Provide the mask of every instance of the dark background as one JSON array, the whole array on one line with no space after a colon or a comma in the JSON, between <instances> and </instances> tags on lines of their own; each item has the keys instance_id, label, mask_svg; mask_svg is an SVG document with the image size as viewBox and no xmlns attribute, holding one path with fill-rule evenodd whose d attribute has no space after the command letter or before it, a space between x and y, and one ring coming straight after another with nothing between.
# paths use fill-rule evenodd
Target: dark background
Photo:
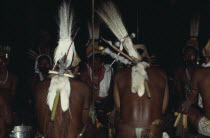
<instances>
[{"instance_id":1,"label":"dark background","mask_svg":"<svg viewBox=\"0 0 210 138\"><path fill-rule=\"evenodd\" d=\"M114 0L121 12L125 24L129 33L135 32L140 40L134 39L135 42L146 44L150 52L151 53L155 53L158 57L161 64L166 70L171 70L179 61L181 57L181 50L189 36L189 30L190 18L193 13L199 11L201 15L200 19L199 42L201 47L203 47L207 41L210 35L210 0ZM8 44L12 46L13 50L13 54L11 59L10 70L11 70L20 76L24 76L28 69L27 50L28 49L36 46L39 39L40 30L47 30L52 36L52 47L56 47L58 29L56 21L57 21L57 13L61 0L2 0L0 3L0 17L1 21L0 30L0 44ZM91 8L91 0L72 0L71 5L74 9L76 14L75 17L75 30L80 26L81 28L76 40L76 46L81 57L83 57L85 44L88 39L87 22L90 18ZM114 37L104 25L102 24L101 35L106 37L107 36ZM101 1L99 0L95 0L96 4L96 8ZM139 33L137 35L137 25L139 26ZM136 22L138 17L139 23Z\"/></svg>"},{"instance_id":2,"label":"dark background","mask_svg":"<svg viewBox=\"0 0 210 138\"><path fill-rule=\"evenodd\" d=\"M150 53L156 54L162 67L171 75L174 68L181 60L181 52L187 39L189 39L190 19L191 15L196 12L200 12L200 24L199 37L200 49L204 46L210 36L210 0L114 0L120 10L126 27L129 33L136 33L138 37L134 39L134 43L145 43ZM20 84L18 88L17 105L20 109L21 113L32 110L26 99L30 98L31 91L27 86L28 82L28 78L33 70L33 65L27 54L27 49L37 47L39 40L39 35L41 30L48 31L52 37L51 44L54 48L57 44L58 35L57 37L58 30L57 21L58 17L57 14L58 8L62 0L1 0L0 5L0 45L5 45L7 44L12 46L12 52L9 69L11 71L18 75ZM75 42L76 47L80 57L84 58L85 54L85 45L89 38L88 36L87 21L91 19L91 0L72 0L71 5L75 11L75 23L74 32L79 26L81 28ZM101 25L101 36L105 37L112 40L116 40L114 36L105 25ZM102 0L95 0L96 4L95 7L98 7ZM137 25L139 27L139 31L137 34ZM27 117L21 117L25 119Z\"/></svg>"}]
</instances>

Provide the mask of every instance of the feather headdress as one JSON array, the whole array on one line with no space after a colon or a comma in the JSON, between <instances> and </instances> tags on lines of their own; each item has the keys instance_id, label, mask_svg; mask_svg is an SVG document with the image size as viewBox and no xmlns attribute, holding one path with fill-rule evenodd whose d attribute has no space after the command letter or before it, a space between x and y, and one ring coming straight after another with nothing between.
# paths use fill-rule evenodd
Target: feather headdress
<instances>
[{"instance_id":1,"label":"feather headdress","mask_svg":"<svg viewBox=\"0 0 210 138\"><path fill-rule=\"evenodd\" d=\"M11 47L8 45L0 45L0 55L2 56L6 56L7 59L11 51Z\"/></svg>"},{"instance_id":2,"label":"feather headdress","mask_svg":"<svg viewBox=\"0 0 210 138\"><path fill-rule=\"evenodd\" d=\"M54 59L55 65L57 64L59 65L59 69L58 75L55 75L52 77L47 98L47 103L50 109L51 111L52 109L52 114L55 113L54 102L56 103L58 102L55 102L58 96L60 95L61 107L64 112L69 108L69 100L71 89L70 81L68 77L64 74L68 66L72 64L76 65L79 63L79 59L77 55L73 41L71 37L72 24L73 20L73 14L70 10L68 4L64 2L61 6L60 8L59 15L59 28L60 26L59 35L59 41L54 55ZM61 74L63 75L59 75L59 74ZM57 106L56 104L55 107Z\"/></svg>"},{"instance_id":3,"label":"feather headdress","mask_svg":"<svg viewBox=\"0 0 210 138\"><path fill-rule=\"evenodd\" d=\"M197 49L198 50L199 45L197 40L199 31L199 24L200 20L199 22L200 18L200 15L197 13L193 15L191 19L190 26L190 41L189 39L186 43L187 46L191 46Z\"/></svg>"},{"instance_id":4,"label":"feather headdress","mask_svg":"<svg viewBox=\"0 0 210 138\"><path fill-rule=\"evenodd\" d=\"M210 38L207 43L203 49L203 55L206 57L210 57Z\"/></svg>"},{"instance_id":5,"label":"feather headdress","mask_svg":"<svg viewBox=\"0 0 210 138\"><path fill-rule=\"evenodd\" d=\"M88 22L89 39L88 43L86 45L86 55L88 58L92 56L93 54L93 50L92 50L94 47L94 54L98 54L97 53L101 54L101 50L98 48L101 47L97 44L99 44L98 39L99 41L99 35L100 27L99 23L94 23L94 31L92 35L92 26L90 22ZM94 39L94 46L93 48L92 39Z\"/></svg>"},{"instance_id":6,"label":"feather headdress","mask_svg":"<svg viewBox=\"0 0 210 138\"><path fill-rule=\"evenodd\" d=\"M58 61L64 58L64 56L68 56L66 58L65 64L66 68L71 64L73 57L75 49L74 43L72 43L71 33L72 33L73 14L73 13L74 12L70 11L69 4L68 4L64 2L61 6L59 12L59 38L58 45L55 51L54 58L55 66L58 62ZM69 54L68 52L69 49ZM71 48L70 46L71 44Z\"/></svg>"},{"instance_id":7,"label":"feather headdress","mask_svg":"<svg viewBox=\"0 0 210 138\"><path fill-rule=\"evenodd\" d=\"M120 15L115 5L110 1L109 1L105 3L96 11L100 17L106 24L109 28L114 34L118 39L124 47L130 56L139 61L141 60L141 58L137 51L134 49L133 44L131 39L128 35L127 31L123 23Z\"/></svg>"}]
</instances>

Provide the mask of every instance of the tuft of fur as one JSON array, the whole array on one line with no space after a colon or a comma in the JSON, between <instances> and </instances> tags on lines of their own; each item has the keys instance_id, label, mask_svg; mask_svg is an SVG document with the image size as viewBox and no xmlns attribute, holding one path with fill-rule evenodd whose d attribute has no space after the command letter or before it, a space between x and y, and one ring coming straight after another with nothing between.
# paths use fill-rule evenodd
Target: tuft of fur
<instances>
[{"instance_id":1,"label":"tuft of fur","mask_svg":"<svg viewBox=\"0 0 210 138\"><path fill-rule=\"evenodd\" d=\"M60 98L62 111L66 112L65 111L69 108L69 99L71 90L70 81L68 77L56 75L52 77L50 85L49 90L47 97L47 104L49 107L52 112L52 110L53 106L55 97L56 95L56 91L60 90Z\"/></svg>"},{"instance_id":2,"label":"tuft of fur","mask_svg":"<svg viewBox=\"0 0 210 138\"><path fill-rule=\"evenodd\" d=\"M66 67L67 67L71 64L74 53L74 49L75 49L74 43L71 45L72 41L71 36L72 25L73 19L73 13L72 11L70 15L69 3L68 5L65 1L61 6L59 12L59 40L58 45L55 51L54 56L54 60L55 64L67 54L70 44L71 46L71 47L69 51L69 53L67 57L66 63Z\"/></svg>"},{"instance_id":3,"label":"tuft of fur","mask_svg":"<svg viewBox=\"0 0 210 138\"><path fill-rule=\"evenodd\" d=\"M123 42L123 46L125 46L125 48L130 56L136 58L136 59L140 58L140 57L135 49L134 50L133 44L129 36L128 35L127 31L123 23L120 15L118 10L114 4L110 1L109 1L105 3L101 7L96 10L97 13L100 17L107 25L114 34L118 39L121 42Z\"/></svg>"},{"instance_id":4,"label":"tuft of fur","mask_svg":"<svg viewBox=\"0 0 210 138\"><path fill-rule=\"evenodd\" d=\"M145 62L139 62L136 66L132 67L131 80L131 92L133 93L137 93L140 97L144 95L145 91L144 81L147 80L148 80L148 78L147 73L145 69L150 66L149 65L149 64Z\"/></svg>"},{"instance_id":5,"label":"tuft of fur","mask_svg":"<svg viewBox=\"0 0 210 138\"><path fill-rule=\"evenodd\" d=\"M128 65L132 63L127 59L113 52L108 48L106 48L102 51L105 53L109 55L117 61L118 61L126 65Z\"/></svg>"},{"instance_id":6,"label":"tuft of fur","mask_svg":"<svg viewBox=\"0 0 210 138\"><path fill-rule=\"evenodd\" d=\"M142 131L145 129L141 128L137 128L135 129L136 137L137 138L141 138Z\"/></svg>"}]
</instances>

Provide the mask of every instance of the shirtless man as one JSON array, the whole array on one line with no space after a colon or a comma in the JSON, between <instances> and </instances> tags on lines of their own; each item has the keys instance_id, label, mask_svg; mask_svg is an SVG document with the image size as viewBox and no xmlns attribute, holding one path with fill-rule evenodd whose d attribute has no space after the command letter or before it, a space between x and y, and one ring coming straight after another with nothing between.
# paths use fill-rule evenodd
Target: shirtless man
<instances>
[{"instance_id":1,"label":"shirtless man","mask_svg":"<svg viewBox=\"0 0 210 138\"><path fill-rule=\"evenodd\" d=\"M114 95L115 105L120 111L120 119L117 132L117 137L122 138L131 138L135 137L135 132L136 128L145 128L143 131L149 132L150 136L157 138L162 137L162 132L161 128L162 122L161 120L166 110L168 102L168 87L166 74L160 69L155 67L151 67L146 70L149 78L148 84L152 97L151 99L148 99L147 95L145 94L141 97L131 92L131 68L126 68L116 74L114 82ZM146 130L150 128L152 130Z\"/></svg>"},{"instance_id":2,"label":"shirtless man","mask_svg":"<svg viewBox=\"0 0 210 138\"><path fill-rule=\"evenodd\" d=\"M12 119L12 114L11 105L8 99L8 96L4 94L6 94L7 93L2 91L5 91L1 89L0 92L0 131L1 129L0 134L0 138L9 138L9 134L11 130L13 118Z\"/></svg>"},{"instance_id":3,"label":"shirtless man","mask_svg":"<svg viewBox=\"0 0 210 138\"><path fill-rule=\"evenodd\" d=\"M9 131L11 130L12 120L12 113L11 106L12 108L12 103L15 98L17 83L17 78L14 74L10 73L7 69L7 66L9 62L8 55L10 54L6 53L1 53L0 56L0 131L0 138L10 137L9 136ZM2 52L1 50L0 52Z\"/></svg>"},{"instance_id":4,"label":"shirtless man","mask_svg":"<svg viewBox=\"0 0 210 138\"><path fill-rule=\"evenodd\" d=\"M7 89L8 94L11 98L12 101L15 97L17 85L17 77L13 74L7 70L7 65L8 67L9 60L6 56L6 54L1 54L0 57L0 89Z\"/></svg>"},{"instance_id":5,"label":"shirtless man","mask_svg":"<svg viewBox=\"0 0 210 138\"><path fill-rule=\"evenodd\" d=\"M176 98L176 103L174 108L176 109L181 105L183 101L185 101L188 96L190 92L190 83L192 76L193 73L198 66L197 65L197 61L198 51L195 47L191 46L186 46L183 51L183 54L184 66L182 66L176 69L175 72L174 76L175 78L175 92L174 94Z\"/></svg>"},{"instance_id":6,"label":"shirtless man","mask_svg":"<svg viewBox=\"0 0 210 138\"><path fill-rule=\"evenodd\" d=\"M49 138L72 138L81 137L86 129L88 122L88 113L92 99L92 95L90 90L88 86L81 82L74 79L73 73L67 69L72 66L78 65L77 54L75 50L75 46L71 37L73 15L70 11L70 5L65 2L64 1L61 5L59 13L59 26L60 28L58 45L54 53L54 58L55 68L52 73L50 78L44 81L37 84L35 91L35 105L39 126L40 131L44 137ZM55 116L51 115L55 112ZM55 100L58 99L58 102Z\"/></svg>"},{"instance_id":7,"label":"shirtless man","mask_svg":"<svg viewBox=\"0 0 210 138\"><path fill-rule=\"evenodd\" d=\"M197 69L194 74L192 80L191 94L188 101L186 101L183 105L191 104L195 103L196 100L197 102L197 97L199 96L198 102L199 108L190 107L189 114L189 119L191 123L198 131L198 133L199 133L205 136L210 136L210 120L209 122L210 116L210 100L209 102L210 94L210 90L209 92L210 86L209 84L210 80L210 56L210 40L206 46L205 45L204 52L204 56L206 60L206 62L203 66L204 68Z\"/></svg>"},{"instance_id":8,"label":"shirtless man","mask_svg":"<svg viewBox=\"0 0 210 138\"><path fill-rule=\"evenodd\" d=\"M48 93L48 89L50 85L50 80L48 79L42 83L38 83L38 84L35 90L35 107L37 115L39 129L40 133L46 137L47 138L75 138L82 130L83 126L87 124L88 122L88 110L92 100L92 96L89 87L85 84L79 81L72 79L70 79L71 88L70 105L70 110L67 111L62 113L61 106L59 103L58 106L56 113L56 117L54 122L50 122L50 119L51 113L49 109L48 105L46 105L46 98Z\"/></svg>"},{"instance_id":9,"label":"shirtless man","mask_svg":"<svg viewBox=\"0 0 210 138\"><path fill-rule=\"evenodd\" d=\"M161 120L166 110L168 102L168 87L166 74L162 70L157 67L149 67L148 63L141 61L147 57L140 54L141 49L139 45L134 46L130 36L125 28L118 9L116 9L116 5L110 1L106 2L96 11L101 18L117 38L120 41L119 50L122 45L130 57L126 56L132 63L127 62L123 64L133 67L127 67L118 72L115 76L114 83L114 92L115 111L119 111L119 120L117 128L117 138L133 138L135 137L140 138L141 136L146 137L151 137L158 138L162 137L163 130L161 130L162 121ZM147 83L152 97L149 100L148 95L144 90ZM114 57L112 58L118 59L118 56ZM124 60L123 59L122 64Z\"/></svg>"}]
</instances>

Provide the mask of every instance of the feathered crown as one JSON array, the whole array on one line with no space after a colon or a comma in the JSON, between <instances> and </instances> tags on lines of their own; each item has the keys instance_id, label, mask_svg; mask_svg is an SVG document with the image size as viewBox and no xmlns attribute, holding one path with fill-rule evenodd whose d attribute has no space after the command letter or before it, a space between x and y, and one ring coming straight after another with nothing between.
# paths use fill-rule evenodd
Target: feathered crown
<instances>
[{"instance_id":1,"label":"feathered crown","mask_svg":"<svg viewBox=\"0 0 210 138\"><path fill-rule=\"evenodd\" d=\"M64 59L65 57L64 65L65 63L65 68L66 68L72 64L77 65L79 62L80 61L78 56L76 52L74 43L71 37L73 21L73 15L74 17L73 11L70 11L69 6L70 5L64 2L61 6L59 12L59 38L58 45L55 51L54 56L54 60L55 66L57 65L58 61L60 61Z\"/></svg>"},{"instance_id":2,"label":"feathered crown","mask_svg":"<svg viewBox=\"0 0 210 138\"><path fill-rule=\"evenodd\" d=\"M206 57L210 57L210 38L207 43L203 49L203 55Z\"/></svg>"},{"instance_id":3,"label":"feathered crown","mask_svg":"<svg viewBox=\"0 0 210 138\"><path fill-rule=\"evenodd\" d=\"M197 39L198 38L199 26L200 15L198 14L196 14L192 16L190 24L190 41L189 39L186 43L186 46L191 46L195 48L196 49L198 49L199 45Z\"/></svg>"},{"instance_id":4,"label":"feathered crown","mask_svg":"<svg viewBox=\"0 0 210 138\"><path fill-rule=\"evenodd\" d=\"M123 23L120 15L117 8L116 7L110 0L102 5L102 7L98 8L96 12L97 12L99 16L106 24L109 28L114 34L118 39L123 47L125 48L129 55L130 56L136 60L139 61L141 60L141 57L133 46L133 43L127 32L127 31Z\"/></svg>"},{"instance_id":5,"label":"feathered crown","mask_svg":"<svg viewBox=\"0 0 210 138\"><path fill-rule=\"evenodd\" d=\"M28 51L27 52L30 57L30 58L35 59L39 56L41 55L46 56L47 56L51 57L52 53L52 50L48 48L44 49L44 51L41 51L39 48L38 50L28 49Z\"/></svg>"},{"instance_id":6,"label":"feathered crown","mask_svg":"<svg viewBox=\"0 0 210 138\"><path fill-rule=\"evenodd\" d=\"M0 55L2 56L6 56L6 58L8 58L10 54L11 50L11 47L8 45L0 45Z\"/></svg>"},{"instance_id":7,"label":"feathered crown","mask_svg":"<svg viewBox=\"0 0 210 138\"><path fill-rule=\"evenodd\" d=\"M97 53L101 54L104 47L103 46L99 46L99 40L98 42L99 38L99 34L100 26L98 23L94 23L94 32L92 35L92 26L90 22L88 22L88 24L89 38L90 38L86 46L86 54L88 58L93 55L93 50L94 48L94 54L98 54ZM93 47L92 40L92 39L96 40L94 42L94 47Z\"/></svg>"}]
</instances>

